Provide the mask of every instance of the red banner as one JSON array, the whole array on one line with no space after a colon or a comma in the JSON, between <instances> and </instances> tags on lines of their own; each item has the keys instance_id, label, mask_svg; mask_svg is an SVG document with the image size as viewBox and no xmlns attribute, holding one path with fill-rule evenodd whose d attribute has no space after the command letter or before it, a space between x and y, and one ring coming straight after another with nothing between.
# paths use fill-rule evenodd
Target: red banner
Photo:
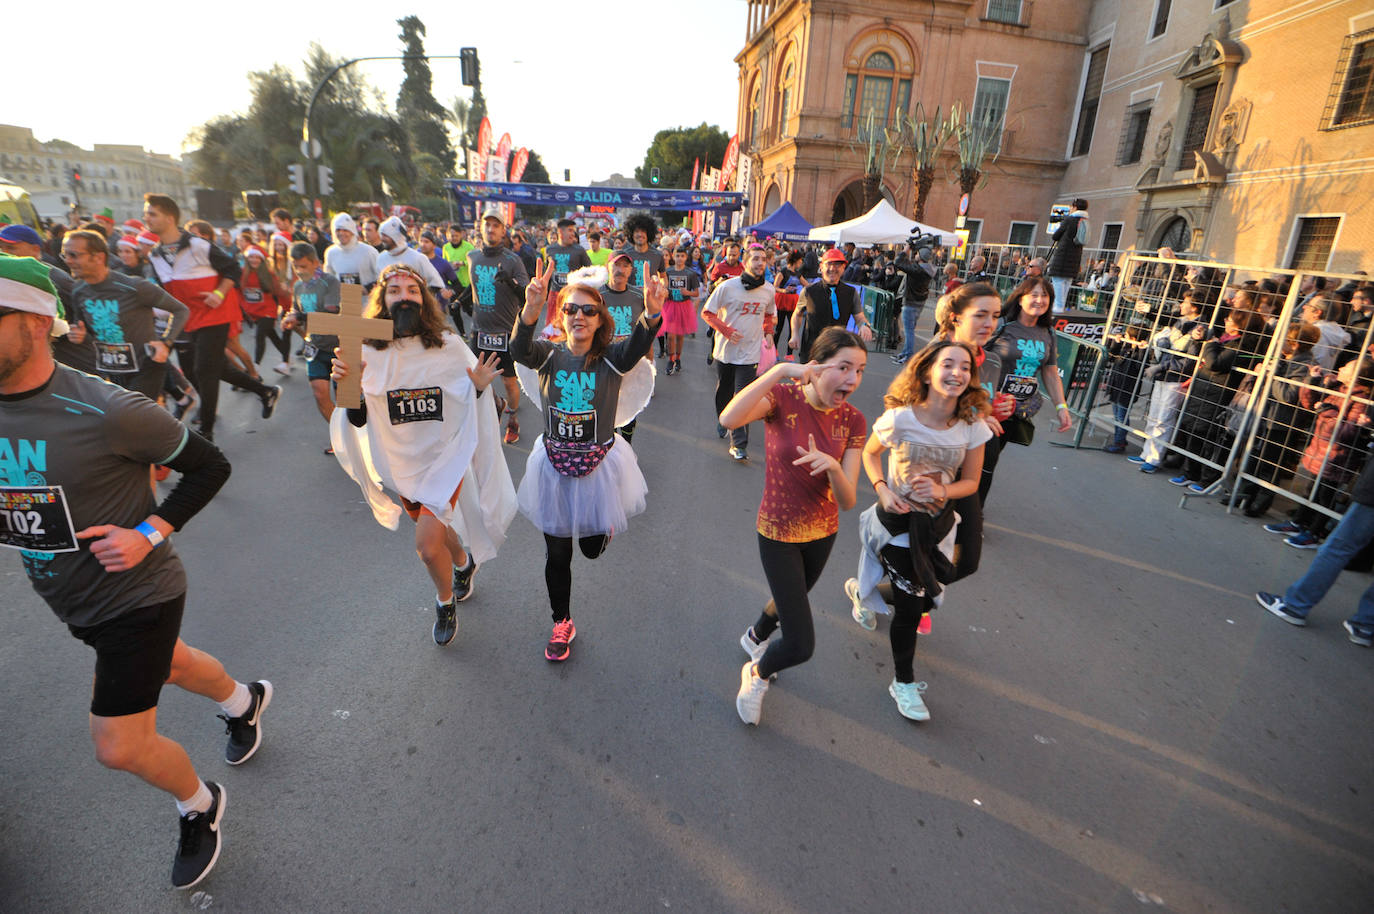
<instances>
[{"instance_id":1,"label":"red banner","mask_svg":"<svg viewBox=\"0 0 1374 914\"><path fill-rule=\"evenodd\" d=\"M492 127L488 118L484 117L480 123L477 138L477 150L479 154L485 157L491 151L492 133Z\"/></svg>"},{"instance_id":2,"label":"red banner","mask_svg":"<svg viewBox=\"0 0 1374 914\"><path fill-rule=\"evenodd\" d=\"M696 186L699 173L700 159L695 157L694 162L694 169L692 175L691 183L688 188L695 191L698 187Z\"/></svg>"},{"instance_id":3,"label":"red banner","mask_svg":"<svg viewBox=\"0 0 1374 914\"><path fill-rule=\"evenodd\" d=\"M529 152L524 146L516 151L510 168L509 179L512 182L519 182L528 164L529 158Z\"/></svg>"},{"instance_id":4,"label":"red banner","mask_svg":"<svg viewBox=\"0 0 1374 914\"><path fill-rule=\"evenodd\" d=\"M504 133L499 141L496 150L496 155L504 162L508 162L512 147L512 141L509 133Z\"/></svg>"},{"instance_id":5,"label":"red banner","mask_svg":"<svg viewBox=\"0 0 1374 914\"><path fill-rule=\"evenodd\" d=\"M723 190L729 189L731 180L737 167L739 155L739 145L738 134L731 137L725 153L721 170L722 172L721 179L716 189Z\"/></svg>"}]
</instances>

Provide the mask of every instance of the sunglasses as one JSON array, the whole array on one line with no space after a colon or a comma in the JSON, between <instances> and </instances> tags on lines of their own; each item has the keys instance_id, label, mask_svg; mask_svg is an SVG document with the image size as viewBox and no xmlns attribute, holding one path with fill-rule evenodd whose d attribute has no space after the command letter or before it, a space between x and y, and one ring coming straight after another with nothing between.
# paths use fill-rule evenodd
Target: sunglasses
<instances>
[{"instance_id":1,"label":"sunglasses","mask_svg":"<svg viewBox=\"0 0 1374 914\"><path fill-rule=\"evenodd\" d=\"M583 315L588 316L592 316L598 313L596 305L591 303L576 303L568 302L562 305L562 312L566 315L574 315L580 310Z\"/></svg>"}]
</instances>

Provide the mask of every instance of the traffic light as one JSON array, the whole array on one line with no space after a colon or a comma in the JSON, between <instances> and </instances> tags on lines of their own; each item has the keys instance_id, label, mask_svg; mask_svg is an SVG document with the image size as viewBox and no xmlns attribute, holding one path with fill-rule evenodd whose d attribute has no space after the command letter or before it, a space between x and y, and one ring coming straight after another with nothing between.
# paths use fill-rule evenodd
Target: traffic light
<instances>
[{"instance_id":1,"label":"traffic light","mask_svg":"<svg viewBox=\"0 0 1374 914\"><path fill-rule=\"evenodd\" d=\"M67 168L67 182L69 187L74 191L79 189L82 184L82 178L79 167L74 166Z\"/></svg>"},{"instance_id":2,"label":"traffic light","mask_svg":"<svg viewBox=\"0 0 1374 914\"><path fill-rule=\"evenodd\" d=\"M465 86L475 86L479 78L479 67L477 50L474 46L460 49L461 83Z\"/></svg>"},{"instance_id":3,"label":"traffic light","mask_svg":"<svg viewBox=\"0 0 1374 914\"><path fill-rule=\"evenodd\" d=\"M565 168L564 173L564 182L570 182L571 176L570 169Z\"/></svg>"},{"instance_id":4,"label":"traffic light","mask_svg":"<svg viewBox=\"0 0 1374 914\"><path fill-rule=\"evenodd\" d=\"M304 173L304 166L297 163L293 163L288 166L288 174L290 179L289 186L290 190L303 196L306 192Z\"/></svg>"},{"instance_id":5,"label":"traffic light","mask_svg":"<svg viewBox=\"0 0 1374 914\"><path fill-rule=\"evenodd\" d=\"M657 187L661 181L660 169L657 167L652 167L650 171L650 184Z\"/></svg>"},{"instance_id":6,"label":"traffic light","mask_svg":"<svg viewBox=\"0 0 1374 914\"><path fill-rule=\"evenodd\" d=\"M318 188L320 195L328 195L333 193L333 184L332 180L333 174L332 168L321 164L318 168Z\"/></svg>"}]
</instances>

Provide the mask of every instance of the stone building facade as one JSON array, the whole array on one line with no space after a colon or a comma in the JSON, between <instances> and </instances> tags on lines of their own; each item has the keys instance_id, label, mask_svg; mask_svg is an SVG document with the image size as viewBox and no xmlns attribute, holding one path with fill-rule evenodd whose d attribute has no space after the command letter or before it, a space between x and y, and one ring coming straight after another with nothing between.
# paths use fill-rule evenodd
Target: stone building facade
<instances>
[{"instance_id":1,"label":"stone building facade","mask_svg":"<svg viewBox=\"0 0 1374 914\"><path fill-rule=\"evenodd\" d=\"M745 46L737 56L740 90L737 128L743 152L751 157L751 222L789 199L815 225L858 215L862 191L864 112L884 122L957 104L997 132L999 149L971 203L968 228L983 243L1045 243L1050 207L1081 195L1089 201L1093 246L1121 250L1169 246L1191 255L1264 266L1294 264L1341 271L1368 266L1362 252L1374 241L1373 159L1364 152L1374 131L1374 9L1364 0L954 0L843 2L836 0L749 0ZM952 229L958 200L957 159L951 152L939 166L924 221ZM882 192L904 212L913 212L914 187L909 154L886 163Z\"/></svg>"},{"instance_id":2,"label":"stone building facade","mask_svg":"<svg viewBox=\"0 0 1374 914\"><path fill-rule=\"evenodd\" d=\"M181 162L169 156L149 152L138 146L97 144L89 151L62 142L40 143L29 128L0 124L0 177L27 190L39 214L45 218L65 220L75 199L67 177L69 168L77 168L82 178L80 193L81 213L88 215L109 207L118 221L141 215L143 194L148 192L164 193L176 199L187 217L193 212L195 202Z\"/></svg>"}]
</instances>

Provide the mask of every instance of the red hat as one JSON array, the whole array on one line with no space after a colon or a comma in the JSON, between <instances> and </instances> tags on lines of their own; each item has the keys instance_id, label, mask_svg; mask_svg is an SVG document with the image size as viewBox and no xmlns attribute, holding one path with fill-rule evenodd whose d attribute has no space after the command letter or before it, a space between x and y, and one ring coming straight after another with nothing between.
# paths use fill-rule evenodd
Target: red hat
<instances>
[{"instance_id":1,"label":"red hat","mask_svg":"<svg viewBox=\"0 0 1374 914\"><path fill-rule=\"evenodd\" d=\"M628 252L622 249L613 251L610 255L607 262L607 267L615 263L615 261L623 257L623 258L633 261L633 259Z\"/></svg>"},{"instance_id":2,"label":"red hat","mask_svg":"<svg viewBox=\"0 0 1374 914\"><path fill-rule=\"evenodd\" d=\"M280 231L274 231L270 237L272 242L280 241L289 249L292 243L292 238L288 235Z\"/></svg>"},{"instance_id":3,"label":"red hat","mask_svg":"<svg viewBox=\"0 0 1374 914\"><path fill-rule=\"evenodd\" d=\"M146 245L155 247L162 243L160 237L146 230L138 234L137 239L140 245Z\"/></svg>"},{"instance_id":4,"label":"red hat","mask_svg":"<svg viewBox=\"0 0 1374 914\"><path fill-rule=\"evenodd\" d=\"M123 223L122 227L130 234L136 235L139 233L147 230L147 226L141 221L134 218L130 218Z\"/></svg>"},{"instance_id":5,"label":"red hat","mask_svg":"<svg viewBox=\"0 0 1374 914\"><path fill-rule=\"evenodd\" d=\"M842 251L837 248L831 248L825 252L822 258L822 262L834 262L847 263L847 259Z\"/></svg>"},{"instance_id":6,"label":"red hat","mask_svg":"<svg viewBox=\"0 0 1374 914\"><path fill-rule=\"evenodd\" d=\"M265 252L258 245L249 245L244 251L245 260L253 255L265 260L266 258Z\"/></svg>"}]
</instances>

